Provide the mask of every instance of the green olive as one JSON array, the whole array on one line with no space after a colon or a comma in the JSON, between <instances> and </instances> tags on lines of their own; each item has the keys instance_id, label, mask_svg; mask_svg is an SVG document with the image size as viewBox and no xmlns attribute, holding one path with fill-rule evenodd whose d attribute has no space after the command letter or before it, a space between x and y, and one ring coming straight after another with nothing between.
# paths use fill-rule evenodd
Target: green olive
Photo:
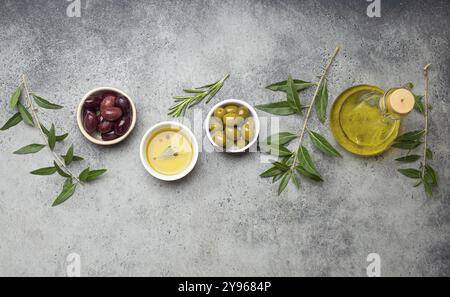
<instances>
[{"instance_id":1,"label":"green olive","mask_svg":"<svg viewBox=\"0 0 450 297\"><path fill-rule=\"evenodd\" d=\"M214 112L214 116L221 119L226 113L224 108L221 107L217 108Z\"/></svg>"},{"instance_id":2,"label":"green olive","mask_svg":"<svg viewBox=\"0 0 450 297\"><path fill-rule=\"evenodd\" d=\"M222 119L225 126L232 126L236 125L236 121L237 115L236 113L228 113L224 115Z\"/></svg>"},{"instance_id":3,"label":"green olive","mask_svg":"<svg viewBox=\"0 0 450 297\"><path fill-rule=\"evenodd\" d=\"M237 111L237 115L245 119L246 118L249 116L249 112L248 108L247 108L243 106L242 106L240 107L239 107Z\"/></svg>"},{"instance_id":4,"label":"green olive","mask_svg":"<svg viewBox=\"0 0 450 297\"><path fill-rule=\"evenodd\" d=\"M213 133L215 133L217 131L222 131L223 129L223 125L221 119L220 119L216 117L212 117L209 124L209 130Z\"/></svg>"},{"instance_id":5,"label":"green olive","mask_svg":"<svg viewBox=\"0 0 450 297\"><path fill-rule=\"evenodd\" d=\"M213 141L219 146L224 147L226 144L226 139L225 135L223 131L217 131L213 136Z\"/></svg>"},{"instance_id":6,"label":"green olive","mask_svg":"<svg viewBox=\"0 0 450 297\"><path fill-rule=\"evenodd\" d=\"M238 107L234 105L229 105L225 107L225 113L237 113Z\"/></svg>"},{"instance_id":7,"label":"green olive","mask_svg":"<svg viewBox=\"0 0 450 297\"><path fill-rule=\"evenodd\" d=\"M246 121L242 127L242 133L245 139L245 140L250 141L253 139L254 135L254 125L252 122Z\"/></svg>"},{"instance_id":8,"label":"green olive","mask_svg":"<svg viewBox=\"0 0 450 297\"><path fill-rule=\"evenodd\" d=\"M234 142L238 139L240 134L237 128L232 126L227 126L225 129L225 134L227 138L228 139L233 142Z\"/></svg>"},{"instance_id":9,"label":"green olive","mask_svg":"<svg viewBox=\"0 0 450 297\"><path fill-rule=\"evenodd\" d=\"M239 149L245 148L244 147L248 144L247 142L243 137L241 137L237 140L236 145Z\"/></svg>"}]
</instances>

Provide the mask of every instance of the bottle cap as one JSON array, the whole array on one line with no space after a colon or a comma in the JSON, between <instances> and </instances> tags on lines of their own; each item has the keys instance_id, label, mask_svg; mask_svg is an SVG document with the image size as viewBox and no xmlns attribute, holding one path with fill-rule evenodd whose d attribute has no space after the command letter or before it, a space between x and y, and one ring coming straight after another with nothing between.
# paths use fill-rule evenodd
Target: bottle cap
<instances>
[{"instance_id":1,"label":"bottle cap","mask_svg":"<svg viewBox=\"0 0 450 297\"><path fill-rule=\"evenodd\" d=\"M415 104L415 100L414 96L410 90L404 88L395 89L388 97L386 101L388 110L397 114L401 115L405 115L412 111Z\"/></svg>"}]
</instances>

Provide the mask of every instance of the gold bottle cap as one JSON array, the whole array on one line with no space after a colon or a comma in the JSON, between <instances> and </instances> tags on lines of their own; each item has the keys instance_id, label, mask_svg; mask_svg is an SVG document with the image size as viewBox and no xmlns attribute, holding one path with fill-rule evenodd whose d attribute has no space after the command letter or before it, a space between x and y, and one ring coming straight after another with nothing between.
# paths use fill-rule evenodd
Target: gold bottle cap
<instances>
[{"instance_id":1,"label":"gold bottle cap","mask_svg":"<svg viewBox=\"0 0 450 297\"><path fill-rule=\"evenodd\" d=\"M413 107L414 109L415 100L414 96L410 90L404 88L400 88L393 91L387 98L386 102L388 111L401 115L405 115L412 111Z\"/></svg>"}]
</instances>

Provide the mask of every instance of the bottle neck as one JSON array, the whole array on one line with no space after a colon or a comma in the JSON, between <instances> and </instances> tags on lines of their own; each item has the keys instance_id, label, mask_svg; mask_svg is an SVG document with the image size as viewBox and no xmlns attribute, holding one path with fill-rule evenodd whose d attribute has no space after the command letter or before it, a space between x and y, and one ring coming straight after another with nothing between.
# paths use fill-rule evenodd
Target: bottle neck
<instances>
[{"instance_id":1,"label":"bottle neck","mask_svg":"<svg viewBox=\"0 0 450 297\"><path fill-rule=\"evenodd\" d=\"M387 118L389 118L393 120L400 120L406 115L410 112L410 110L403 113L397 112L398 108L399 110L398 103L396 107L397 109L396 111L394 107L392 107L392 100L399 100L397 95L399 90L403 91L408 90L408 92L410 92L408 89L404 88L392 88L385 92L383 96L381 98L379 102L379 108L381 113ZM395 95L392 94L395 93ZM398 98L393 98L396 97ZM404 99L399 99L402 100Z\"/></svg>"}]
</instances>

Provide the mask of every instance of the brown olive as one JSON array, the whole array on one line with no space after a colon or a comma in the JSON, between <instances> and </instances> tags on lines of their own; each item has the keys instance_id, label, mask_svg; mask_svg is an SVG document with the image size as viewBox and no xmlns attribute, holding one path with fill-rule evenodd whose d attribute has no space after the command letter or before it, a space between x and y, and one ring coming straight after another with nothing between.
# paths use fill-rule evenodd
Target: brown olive
<instances>
[{"instance_id":1,"label":"brown olive","mask_svg":"<svg viewBox=\"0 0 450 297\"><path fill-rule=\"evenodd\" d=\"M115 106L121 108L123 112L124 113L130 112L129 111L131 106L129 101L126 97L122 96L119 96L115 101Z\"/></svg>"},{"instance_id":2,"label":"brown olive","mask_svg":"<svg viewBox=\"0 0 450 297\"><path fill-rule=\"evenodd\" d=\"M109 140L113 140L119 137L119 136L115 134L113 130L112 131L105 133L101 134L102 140L109 141Z\"/></svg>"},{"instance_id":3,"label":"brown olive","mask_svg":"<svg viewBox=\"0 0 450 297\"><path fill-rule=\"evenodd\" d=\"M96 130L98 123L97 115L93 112L91 111L87 111L85 114L83 121L83 124L85 129L87 133L91 134Z\"/></svg>"},{"instance_id":4,"label":"brown olive","mask_svg":"<svg viewBox=\"0 0 450 297\"><path fill-rule=\"evenodd\" d=\"M122 116L123 113L121 109L117 107L105 107L101 112L101 116L106 120L110 121L114 121L118 119Z\"/></svg>"},{"instance_id":5,"label":"brown olive","mask_svg":"<svg viewBox=\"0 0 450 297\"><path fill-rule=\"evenodd\" d=\"M223 126L222 122L219 118L215 117L212 117L209 124L209 130L213 133L217 132L215 131L223 130Z\"/></svg>"},{"instance_id":6,"label":"brown olive","mask_svg":"<svg viewBox=\"0 0 450 297\"><path fill-rule=\"evenodd\" d=\"M84 106L86 109L93 110L98 109L100 106L101 101L102 103L102 98L98 96L89 96L84 102Z\"/></svg>"},{"instance_id":7,"label":"brown olive","mask_svg":"<svg viewBox=\"0 0 450 297\"><path fill-rule=\"evenodd\" d=\"M226 137L223 131L217 131L213 136L213 141L219 146L224 147L226 144Z\"/></svg>"},{"instance_id":8,"label":"brown olive","mask_svg":"<svg viewBox=\"0 0 450 297\"><path fill-rule=\"evenodd\" d=\"M116 124L114 128L114 130L115 134L121 136L125 134L129 129L131 124L131 118L128 116L123 116Z\"/></svg>"},{"instance_id":9,"label":"brown olive","mask_svg":"<svg viewBox=\"0 0 450 297\"><path fill-rule=\"evenodd\" d=\"M223 117L226 113L224 108L221 107L217 108L214 112L214 116L218 118L223 118Z\"/></svg>"},{"instance_id":10,"label":"brown olive","mask_svg":"<svg viewBox=\"0 0 450 297\"><path fill-rule=\"evenodd\" d=\"M246 118L249 116L249 112L248 108L247 108L243 106L242 106L240 107L239 107L237 111L237 115L245 119Z\"/></svg>"},{"instance_id":11,"label":"brown olive","mask_svg":"<svg viewBox=\"0 0 450 297\"><path fill-rule=\"evenodd\" d=\"M225 134L228 139L233 142L237 141L240 133L239 132L237 128L232 126L227 126L225 129Z\"/></svg>"},{"instance_id":12,"label":"brown olive","mask_svg":"<svg viewBox=\"0 0 450 297\"><path fill-rule=\"evenodd\" d=\"M98 125L97 126L97 130L101 133L105 133L109 132L114 129L114 123L110 121L105 120L104 121L103 117L99 117L103 119L103 120L99 121Z\"/></svg>"},{"instance_id":13,"label":"brown olive","mask_svg":"<svg viewBox=\"0 0 450 297\"><path fill-rule=\"evenodd\" d=\"M237 113L238 107L234 105L229 105L224 108L225 109L225 113Z\"/></svg>"},{"instance_id":14,"label":"brown olive","mask_svg":"<svg viewBox=\"0 0 450 297\"><path fill-rule=\"evenodd\" d=\"M113 107L115 106L116 96L112 95L106 95L108 96L104 97L100 105L100 109L101 111L106 108L109 107Z\"/></svg>"}]
</instances>

